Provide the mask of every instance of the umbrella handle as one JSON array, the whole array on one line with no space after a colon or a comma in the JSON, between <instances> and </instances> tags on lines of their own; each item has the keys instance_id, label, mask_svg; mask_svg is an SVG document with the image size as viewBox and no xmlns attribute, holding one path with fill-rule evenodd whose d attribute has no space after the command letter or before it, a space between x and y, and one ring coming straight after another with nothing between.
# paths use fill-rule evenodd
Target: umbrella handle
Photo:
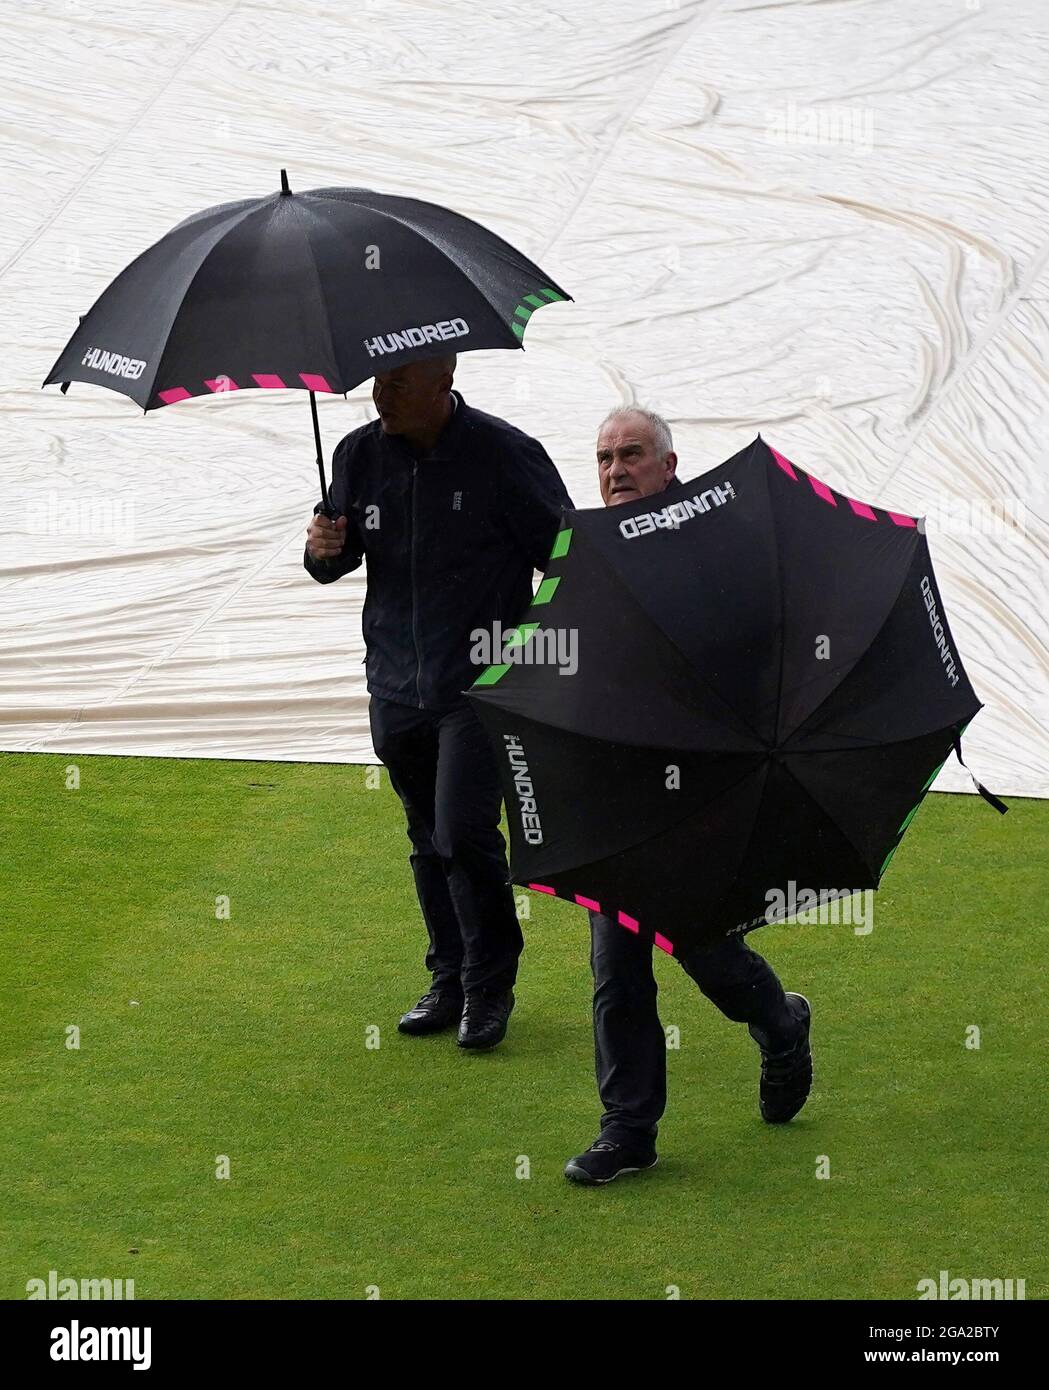
<instances>
[{"instance_id":1,"label":"umbrella handle","mask_svg":"<svg viewBox=\"0 0 1049 1390\"><path fill-rule=\"evenodd\" d=\"M316 400L314 391L310 389L309 394L319 476L322 502L319 512L334 522L337 518L337 513L333 507L325 476L324 462Z\"/></svg>"}]
</instances>

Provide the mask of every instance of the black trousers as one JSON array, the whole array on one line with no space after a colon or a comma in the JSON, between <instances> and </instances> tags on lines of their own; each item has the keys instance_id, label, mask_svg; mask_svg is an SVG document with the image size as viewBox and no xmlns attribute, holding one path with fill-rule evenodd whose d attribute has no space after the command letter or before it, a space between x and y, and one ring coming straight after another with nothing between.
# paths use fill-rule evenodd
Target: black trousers
<instances>
[{"instance_id":1,"label":"black trousers","mask_svg":"<svg viewBox=\"0 0 1049 1390\"><path fill-rule=\"evenodd\" d=\"M506 990L513 986L523 945L499 822L502 797L489 740L466 702L447 712L426 711L372 696L368 710L374 750L385 766L406 813L412 871L429 938L425 961L435 987L467 993L483 989Z\"/></svg>"},{"instance_id":2,"label":"black trousers","mask_svg":"<svg viewBox=\"0 0 1049 1390\"><path fill-rule=\"evenodd\" d=\"M666 1038L657 1012L657 987L652 965L653 944L600 914L590 912L592 969L594 980L594 1029L597 1084L604 1111L601 1123L602 1137L621 1144L653 1141L666 1104ZM679 962L705 995L730 1020L747 1023L757 1043L773 1051L785 1050L797 1040L798 1024L778 978L767 962L736 935L704 950L686 954Z\"/></svg>"}]
</instances>

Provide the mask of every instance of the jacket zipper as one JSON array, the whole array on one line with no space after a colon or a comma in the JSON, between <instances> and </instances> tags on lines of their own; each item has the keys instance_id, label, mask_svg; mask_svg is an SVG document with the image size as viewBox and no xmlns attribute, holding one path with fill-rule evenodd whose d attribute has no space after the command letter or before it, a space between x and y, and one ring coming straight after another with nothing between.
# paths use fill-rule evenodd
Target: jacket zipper
<instances>
[{"instance_id":1,"label":"jacket zipper","mask_svg":"<svg viewBox=\"0 0 1049 1390\"><path fill-rule=\"evenodd\" d=\"M418 707L423 708L420 683L421 673L421 661L417 636L416 619L415 549L415 540L417 525L416 498L416 479L418 462L413 458L412 468L411 513L410 570L411 610L411 626L416 659L416 688Z\"/></svg>"}]
</instances>

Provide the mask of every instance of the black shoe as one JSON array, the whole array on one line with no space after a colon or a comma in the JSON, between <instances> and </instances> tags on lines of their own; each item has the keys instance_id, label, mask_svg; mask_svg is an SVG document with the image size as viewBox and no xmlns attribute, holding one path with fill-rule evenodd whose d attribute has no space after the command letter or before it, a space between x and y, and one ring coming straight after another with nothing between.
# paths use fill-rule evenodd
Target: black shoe
<instances>
[{"instance_id":1,"label":"black shoe","mask_svg":"<svg viewBox=\"0 0 1049 1390\"><path fill-rule=\"evenodd\" d=\"M564 1169L565 1177L574 1182L586 1185L601 1185L612 1181L623 1174L641 1171L655 1166L658 1158L654 1147L641 1148L627 1147L611 1141L599 1138L586 1152L569 1160Z\"/></svg>"},{"instance_id":2,"label":"black shoe","mask_svg":"<svg viewBox=\"0 0 1049 1390\"><path fill-rule=\"evenodd\" d=\"M424 995L415 1006L401 1017L398 1026L400 1032L416 1036L435 1033L449 1028L458 1023L463 1009L462 995L454 991L435 989Z\"/></svg>"},{"instance_id":3,"label":"black shoe","mask_svg":"<svg viewBox=\"0 0 1049 1390\"><path fill-rule=\"evenodd\" d=\"M457 1038L458 1046L466 1049L485 1050L495 1047L506 1035L509 1017L515 1002L513 991L491 990L482 990L467 995Z\"/></svg>"},{"instance_id":4,"label":"black shoe","mask_svg":"<svg viewBox=\"0 0 1049 1390\"><path fill-rule=\"evenodd\" d=\"M800 994L787 992L786 998L791 1001L803 1030L802 1035L794 1046L777 1054L761 1048L760 1110L762 1117L767 1123L778 1124L788 1122L801 1110L811 1090L813 1075L812 1058L809 1038L811 1022L811 1008L808 1000Z\"/></svg>"}]
</instances>

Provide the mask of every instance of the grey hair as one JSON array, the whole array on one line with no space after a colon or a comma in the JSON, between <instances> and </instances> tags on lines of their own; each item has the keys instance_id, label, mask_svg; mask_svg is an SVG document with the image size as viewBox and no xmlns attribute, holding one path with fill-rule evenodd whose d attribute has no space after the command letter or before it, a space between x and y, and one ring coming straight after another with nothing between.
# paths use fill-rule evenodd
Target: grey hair
<instances>
[{"instance_id":1,"label":"grey hair","mask_svg":"<svg viewBox=\"0 0 1049 1390\"><path fill-rule=\"evenodd\" d=\"M657 450L663 458L673 450L672 433L667 421L657 413L639 405L621 405L611 410L602 422L598 433L609 423L623 420L631 416L639 416L646 421L651 429Z\"/></svg>"}]
</instances>

